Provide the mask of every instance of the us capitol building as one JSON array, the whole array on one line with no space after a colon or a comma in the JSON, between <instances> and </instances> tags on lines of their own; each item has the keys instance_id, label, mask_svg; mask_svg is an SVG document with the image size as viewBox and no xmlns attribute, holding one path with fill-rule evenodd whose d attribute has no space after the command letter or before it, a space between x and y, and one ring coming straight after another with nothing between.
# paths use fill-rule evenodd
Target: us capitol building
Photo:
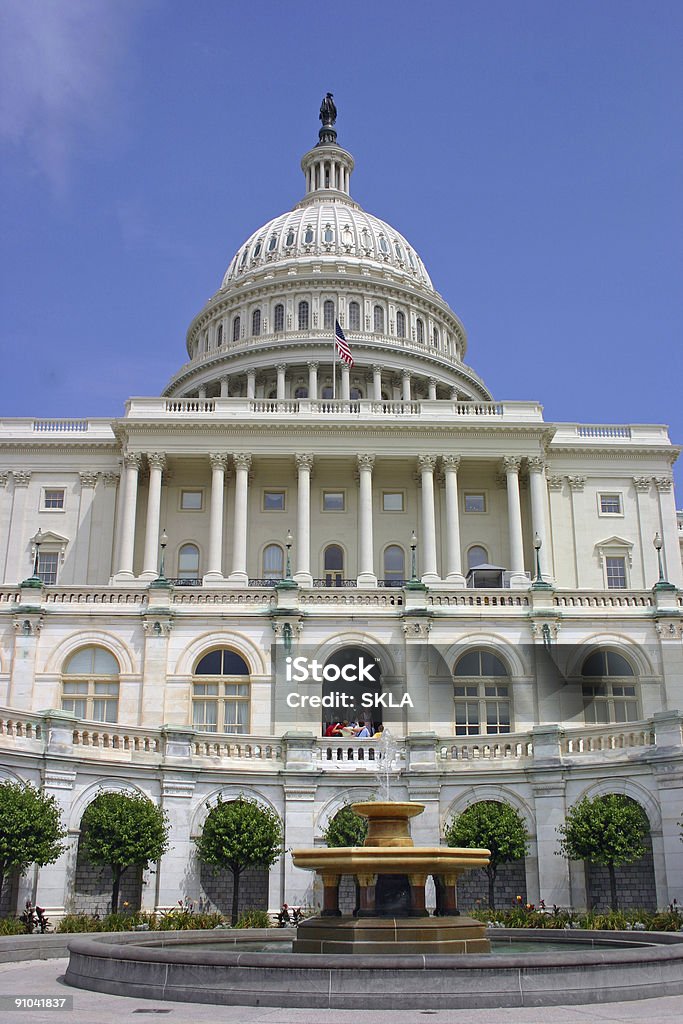
<instances>
[{"instance_id":1,"label":"us capitol building","mask_svg":"<svg viewBox=\"0 0 683 1024\"><path fill-rule=\"evenodd\" d=\"M253 797L282 816L286 848L312 845L341 806L376 793L383 742L323 736L328 722L353 715L321 708L319 699L336 688L326 681L287 682L286 658L314 658L327 667L363 657L374 665L372 689L380 698L366 717L391 732L394 793L427 805L414 827L415 842L434 844L451 816L481 799L505 800L523 815L531 840L527 859L501 872L501 905L521 891L530 902L582 907L605 896L602 874L554 855L565 810L585 795L624 793L643 807L651 825L651 851L620 876L625 905L662 906L683 895L683 849L677 824L683 814L683 672L681 531L674 506L672 466L679 453L662 425L547 423L537 402L497 400L467 361L466 329L434 286L420 255L395 228L363 210L350 194L354 157L338 145L331 98L323 103L319 141L302 159L305 193L293 209L267 222L239 247L215 293L188 326L185 360L160 397L131 398L119 419L1 419L0 425L0 780L29 780L58 799L70 834L61 860L7 884L4 911L33 898L54 918L68 910L106 910L110 883L78 853L83 811L102 789L144 793L169 813L172 847L153 871L125 876L122 897L149 908L174 906L181 898L227 907L228 878L209 875L196 860L193 842L216 798ZM270 872L251 872L242 886L246 906L315 903L308 873L294 868L288 851ZM354 365L333 352L337 321L348 343Z\"/></svg>"}]
</instances>

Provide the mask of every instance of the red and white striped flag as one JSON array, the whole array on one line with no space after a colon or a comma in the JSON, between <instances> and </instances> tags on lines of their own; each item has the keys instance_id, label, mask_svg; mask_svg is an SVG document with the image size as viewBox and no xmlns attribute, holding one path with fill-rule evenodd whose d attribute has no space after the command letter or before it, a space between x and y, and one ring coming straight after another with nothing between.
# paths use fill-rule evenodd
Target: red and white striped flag
<instances>
[{"instance_id":1,"label":"red and white striped flag","mask_svg":"<svg viewBox=\"0 0 683 1024\"><path fill-rule=\"evenodd\" d=\"M342 329L338 321L335 321L335 339L336 351L338 352L340 359L350 367L354 367L354 362L351 351Z\"/></svg>"}]
</instances>

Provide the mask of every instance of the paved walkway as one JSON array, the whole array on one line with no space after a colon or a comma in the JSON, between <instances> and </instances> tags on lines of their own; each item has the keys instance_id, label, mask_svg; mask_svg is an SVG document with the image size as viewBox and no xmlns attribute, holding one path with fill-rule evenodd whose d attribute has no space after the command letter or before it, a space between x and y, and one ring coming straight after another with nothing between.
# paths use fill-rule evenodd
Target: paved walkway
<instances>
[{"instance_id":1,"label":"paved walkway","mask_svg":"<svg viewBox=\"0 0 683 1024\"><path fill-rule=\"evenodd\" d=\"M357 1024L365 1018L369 1024L421 1024L431 1020L436 1024L490 1024L495 1021L513 1024L619 1024L645 1020L650 1024L678 1024L681 1018L681 996L674 996L623 1003L526 1009L436 1010L372 1010L364 1014L358 1010L312 1010L293 1008L236 1007L156 1001L94 993L65 986L62 979L67 966L67 959L0 964L0 996L73 996L73 1010L0 1010L1 1024L45 1024L49 1021L65 1024L141 1024L148 1019L165 1020L172 1024L293 1024Z\"/></svg>"}]
</instances>

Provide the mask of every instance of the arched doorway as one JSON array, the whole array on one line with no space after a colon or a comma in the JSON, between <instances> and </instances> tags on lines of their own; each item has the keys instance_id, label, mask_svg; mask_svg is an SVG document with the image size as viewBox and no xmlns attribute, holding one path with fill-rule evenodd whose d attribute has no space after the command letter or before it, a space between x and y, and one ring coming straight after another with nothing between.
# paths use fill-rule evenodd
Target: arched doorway
<instances>
[{"instance_id":1,"label":"arched doorway","mask_svg":"<svg viewBox=\"0 0 683 1024\"><path fill-rule=\"evenodd\" d=\"M349 646L338 651L326 660L323 672L322 697L332 698L335 703L330 707L323 706L322 729L324 736L329 726L339 722L365 722L371 736L382 723L382 706L375 705L375 698L382 694L381 669L379 662L371 652L361 647Z\"/></svg>"}]
</instances>

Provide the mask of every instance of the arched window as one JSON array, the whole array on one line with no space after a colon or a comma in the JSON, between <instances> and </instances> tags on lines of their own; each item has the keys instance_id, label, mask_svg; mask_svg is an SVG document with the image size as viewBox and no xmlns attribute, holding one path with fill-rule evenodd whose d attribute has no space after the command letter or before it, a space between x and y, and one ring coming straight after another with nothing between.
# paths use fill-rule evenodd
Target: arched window
<instances>
[{"instance_id":1,"label":"arched window","mask_svg":"<svg viewBox=\"0 0 683 1024\"><path fill-rule=\"evenodd\" d=\"M323 326L325 330L334 330L335 324L335 309L334 302L330 300L325 300L323 307Z\"/></svg>"},{"instance_id":2,"label":"arched window","mask_svg":"<svg viewBox=\"0 0 683 1024\"><path fill-rule=\"evenodd\" d=\"M270 238L268 244L268 252L271 253L276 249L278 240L278 236L274 233Z\"/></svg>"},{"instance_id":3,"label":"arched window","mask_svg":"<svg viewBox=\"0 0 683 1024\"><path fill-rule=\"evenodd\" d=\"M240 316L235 316L233 320L232 333L232 341L237 342L240 337L241 325L241 321Z\"/></svg>"},{"instance_id":4,"label":"arched window","mask_svg":"<svg viewBox=\"0 0 683 1024\"><path fill-rule=\"evenodd\" d=\"M192 580L197 580L199 577L199 549L195 544L189 543L181 546L178 553L178 579L187 581Z\"/></svg>"},{"instance_id":5,"label":"arched window","mask_svg":"<svg viewBox=\"0 0 683 1024\"><path fill-rule=\"evenodd\" d=\"M424 343L424 324L422 318L417 318L416 323L416 331L417 341L420 343Z\"/></svg>"},{"instance_id":6,"label":"arched window","mask_svg":"<svg viewBox=\"0 0 683 1024\"><path fill-rule=\"evenodd\" d=\"M590 654L583 663L581 671L585 720L587 724L604 724L636 721L639 717L639 702L633 667L622 655L612 650L600 649Z\"/></svg>"},{"instance_id":7,"label":"arched window","mask_svg":"<svg viewBox=\"0 0 683 1024\"><path fill-rule=\"evenodd\" d=\"M360 306L358 302L352 301L349 305L349 329L352 331L360 331Z\"/></svg>"},{"instance_id":8,"label":"arched window","mask_svg":"<svg viewBox=\"0 0 683 1024\"><path fill-rule=\"evenodd\" d=\"M405 338L406 334L406 323L405 314L401 311L397 311L396 318L396 333L399 338Z\"/></svg>"},{"instance_id":9,"label":"arched window","mask_svg":"<svg viewBox=\"0 0 683 1024\"><path fill-rule=\"evenodd\" d=\"M457 660L454 671L455 735L504 734L511 732L510 692L507 668L499 657L487 650L475 649L466 652Z\"/></svg>"},{"instance_id":10,"label":"arched window","mask_svg":"<svg viewBox=\"0 0 683 1024\"><path fill-rule=\"evenodd\" d=\"M273 580L282 580L284 577L284 550L279 544L271 544L266 546L263 553L263 575L264 579Z\"/></svg>"},{"instance_id":11,"label":"arched window","mask_svg":"<svg viewBox=\"0 0 683 1024\"><path fill-rule=\"evenodd\" d=\"M304 235L304 244L309 245L313 243L314 239L314 231L312 226L308 225L305 230Z\"/></svg>"},{"instance_id":12,"label":"arched window","mask_svg":"<svg viewBox=\"0 0 683 1024\"><path fill-rule=\"evenodd\" d=\"M324 550L324 577L326 586L342 586L344 568L344 553L342 548L338 545L331 544Z\"/></svg>"},{"instance_id":13,"label":"arched window","mask_svg":"<svg viewBox=\"0 0 683 1024\"><path fill-rule=\"evenodd\" d=\"M331 225L326 225L324 231L323 238L325 243L329 244L334 242L334 231Z\"/></svg>"},{"instance_id":14,"label":"arched window","mask_svg":"<svg viewBox=\"0 0 683 1024\"><path fill-rule=\"evenodd\" d=\"M203 656L195 668L193 685L192 724L195 729L208 732L248 733L250 704L249 668L243 658L236 652L228 649L217 649Z\"/></svg>"},{"instance_id":15,"label":"arched window","mask_svg":"<svg viewBox=\"0 0 683 1024\"><path fill-rule=\"evenodd\" d=\"M362 399L363 395L361 390L357 387L350 387L350 400L358 400Z\"/></svg>"},{"instance_id":16,"label":"arched window","mask_svg":"<svg viewBox=\"0 0 683 1024\"><path fill-rule=\"evenodd\" d=\"M260 309L255 309L252 314L252 336L260 336L261 332L261 313Z\"/></svg>"},{"instance_id":17,"label":"arched window","mask_svg":"<svg viewBox=\"0 0 683 1024\"><path fill-rule=\"evenodd\" d=\"M438 347L440 339L439 330L436 328L434 328L433 333L433 346Z\"/></svg>"},{"instance_id":18,"label":"arched window","mask_svg":"<svg viewBox=\"0 0 683 1024\"><path fill-rule=\"evenodd\" d=\"M405 554L403 548L397 545L391 545L384 549L384 580L387 585L396 586L402 586L405 580Z\"/></svg>"},{"instance_id":19,"label":"arched window","mask_svg":"<svg viewBox=\"0 0 683 1024\"><path fill-rule=\"evenodd\" d=\"M467 556L467 564L468 570L488 563L488 555L487 551L483 546L477 545L473 545L468 549Z\"/></svg>"},{"instance_id":20,"label":"arched window","mask_svg":"<svg viewBox=\"0 0 683 1024\"><path fill-rule=\"evenodd\" d=\"M221 347L223 342L223 325L219 323L217 331L217 347Z\"/></svg>"},{"instance_id":21,"label":"arched window","mask_svg":"<svg viewBox=\"0 0 683 1024\"><path fill-rule=\"evenodd\" d=\"M290 228L287 233L285 241L285 246L289 248L294 245L295 241L295 234L294 229Z\"/></svg>"},{"instance_id":22,"label":"arched window","mask_svg":"<svg viewBox=\"0 0 683 1024\"><path fill-rule=\"evenodd\" d=\"M374 324L374 333L384 333L384 311L382 307L377 304L374 308L374 316L373 320Z\"/></svg>"},{"instance_id":23,"label":"arched window","mask_svg":"<svg viewBox=\"0 0 683 1024\"><path fill-rule=\"evenodd\" d=\"M119 680L119 665L115 657L108 651L100 647L93 646L82 648L69 657L62 669L62 710L69 712L78 718L96 722L116 723L118 718Z\"/></svg>"},{"instance_id":24,"label":"arched window","mask_svg":"<svg viewBox=\"0 0 683 1024\"><path fill-rule=\"evenodd\" d=\"M275 333L282 332L284 329L284 305L280 303L277 303L274 309L274 329Z\"/></svg>"},{"instance_id":25,"label":"arched window","mask_svg":"<svg viewBox=\"0 0 683 1024\"><path fill-rule=\"evenodd\" d=\"M262 249L262 241L260 238L255 245L252 258L255 259L259 257L261 253Z\"/></svg>"},{"instance_id":26,"label":"arched window","mask_svg":"<svg viewBox=\"0 0 683 1024\"><path fill-rule=\"evenodd\" d=\"M300 386L295 389L295 393L294 397L297 399L304 399L308 398L308 388L304 386Z\"/></svg>"},{"instance_id":27,"label":"arched window","mask_svg":"<svg viewBox=\"0 0 683 1024\"><path fill-rule=\"evenodd\" d=\"M298 330L309 330L309 303L306 301L301 301L298 305Z\"/></svg>"}]
</instances>

